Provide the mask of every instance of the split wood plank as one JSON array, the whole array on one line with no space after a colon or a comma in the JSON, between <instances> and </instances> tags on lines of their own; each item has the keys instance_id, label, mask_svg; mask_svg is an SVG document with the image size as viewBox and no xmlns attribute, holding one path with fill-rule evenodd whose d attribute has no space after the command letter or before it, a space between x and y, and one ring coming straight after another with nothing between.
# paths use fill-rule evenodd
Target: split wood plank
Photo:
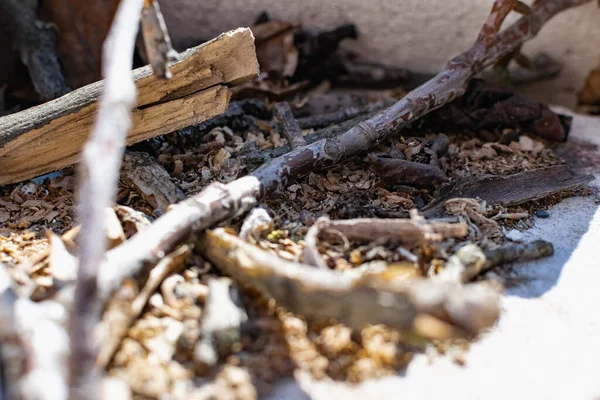
<instances>
[{"instance_id":1,"label":"split wood plank","mask_svg":"<svg viewBox=\"0 0 600 400\"><path fill-rule=\"evenodd\" d=\"M133 125L126 140L128 145L202 122L226 111L231 96L230 87L245 83L257 77L259 70L252 31L246 28L240 28L223 34L209 42L181 53L171 68L174 77L169 80L160 79L153 75L149 65L132 71L138 91L137 107L133 113ZM102 92L104 82L100 81L78 89L60 98L0 119L0 184L15 183L57 170L76 163L93 125L96 116L97 102Z\"/></svg>"}]
</instances>

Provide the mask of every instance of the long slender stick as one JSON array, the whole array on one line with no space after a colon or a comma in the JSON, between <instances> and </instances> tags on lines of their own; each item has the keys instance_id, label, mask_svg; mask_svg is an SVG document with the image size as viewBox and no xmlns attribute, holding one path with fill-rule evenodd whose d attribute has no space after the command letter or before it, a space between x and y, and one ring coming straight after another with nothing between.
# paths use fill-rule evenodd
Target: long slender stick
<instances>
[{"instance_id":1,"label":"long slender stick","mask_svg":"<svg viewBox=\"0 0 600 400\"><path fill-rule=\"evenodd\" d=\"M105 209L111 205L116 194L121 163L127 134L131 126L131 111L135 105L136 97L136 89L131 72L136 38L144 0L123 0L120 4L105 42L103 52L103 63L105 83L99 104L96 122L92 133L83 151L80 167L79 214L82 226L80 237L79 264L75 293L75 299L71 317L70 335L72 348L71 361L71 397L75 399L87 399L98 398L100 394L99 380L100 372L95 366L97 347L94 335L94 330L100 320L101 309L97 300L97 287L96 280L99 267L103 261L107 245L104 229Z\"/></svg>"},{"instance_id":2,"label":"long slender stick","mask_svg":"<svg viewBox=\"0 0 600 400\"><path fill-rule=\"evenodd\" d=\"M592 0L539 0L530 14L521 18L501 33L495 34L502 21L497 15L506 16L505 10L513 0L496 0L490 17L473 47L469 50L450 61L446 68L432 79L410 93L387 110L359 124L335 139L324 139L296 149L267 163L250 174L227 185L215 183L197 195L179 204L158 220L151 227L109 253L107 266L102 269L99 281L102 296L106 296L119 285L122 279L142 267L146 261L152 262L171 250L193 230L205 229L219 222L248 211L262 198L290 180L306 175L312 171L332 165L367 150L383 140L399 133L405 126L463 94L470 79L485 68L495 63L527 40L535 36L544 24L561 11L586 3Z\"/></svg>"}]
</instances>

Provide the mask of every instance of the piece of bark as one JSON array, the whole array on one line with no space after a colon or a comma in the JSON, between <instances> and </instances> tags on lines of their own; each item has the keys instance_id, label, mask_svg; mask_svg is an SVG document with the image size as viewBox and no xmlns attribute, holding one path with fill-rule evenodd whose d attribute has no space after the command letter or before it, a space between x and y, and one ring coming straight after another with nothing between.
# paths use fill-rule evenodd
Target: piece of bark
<instances>
[{"instance_id":1,"label":"piece of bark","mask_svg":"<svg viewBox=\"0 0 600 400\"><path fill-rule=\"evenodd\" d=\"M415 323L421 315L433 315L452 325L456 335L475 335L488 328L497 320L499 313L498 294L477 285L462 286L457 284L415 279L400 281L391 281L384 275L362 277L357 274L346 274L285 261L274 255L267 253L220 229L205 233L198 243L201 250L211 262L238 282L254 286L290 311L314 318L334 318L354 329L358 330L368 325L385 324L395 329L423 334L431 332L419 332Z\"/></svg>"},{"instance_id":2,"label":"piece of bark","mask_svg":"<svg viewBox=\"0 0 600 400\"><path fill-rule=\"evenodd\" d=\"M137 152L126 152L124 156L121 177L122 182L127 186L132 188L137 192L161 215L165 213L170 205L178 202L186 198L185 194L181 188L171 180L170 176L166 170L151 157L147 153Z\"/></svg>"},{"instance_id":3,"label":"piece of bark","mask_svg":"<svg viewBox=\"0 0 600 400\"><path fill-rule=\"evenodd\" d=\"M133 113L133 126L127 138L127 145L180 129L206 120L225 111L230 97L229 87L241 84L256 77L258 72L252 33L247 29L238 29L221 35L212 41L180 54L176 63L170 67L175 78L166 81L153 75L149 66L138 69L133 72L137 88L137 107ZM60 169L78 161L80 152L92 127L97 110L97 101L103 87L103 82L98 82L74 91L58 99L24 111L0 118L0 184L14 183Z\"/></svg>"},{"instance_id":4,"label":"piece of bark","mask_svg":"<svg viewBox=\"0 0 600 400\"><path fill-rule=\"evenodd\" d=\"M493 176L489 175L465 178L455 183L442 187L438 198L422 210L424 216L434 216L443 212L445 202L454 198L478 198L484 201L489 205L501 205L506 206L522 204L528 201L541 199L560 192L576 188L593 180L594 175L577 176L571 173L566 165L560 165L527 171L505 176Z\"/></svg>"}]
</instances>

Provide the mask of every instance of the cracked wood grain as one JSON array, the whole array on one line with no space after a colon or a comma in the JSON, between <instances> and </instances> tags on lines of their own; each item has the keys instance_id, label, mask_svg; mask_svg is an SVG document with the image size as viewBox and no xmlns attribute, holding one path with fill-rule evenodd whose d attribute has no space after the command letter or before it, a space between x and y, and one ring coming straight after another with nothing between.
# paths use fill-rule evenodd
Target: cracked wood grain
<instances>
[{"instance_id":1,"label":"cracked wood grain","mask_svg":"<svg viewBox=\"0 0 600 400\"><path fill-rule=\"evenodd\" d=\"M216 39L180 54L176 62L170 67L174 78L167 80L161 79L152 74L152 68L148 66L132 71L138 94L133 115L133 124L127 138L128 145L204 121L225 111L230 98L229 87L241 84L256 77L258 72L253 36L249 29L238 29L221 35ZM101 81L78 89L58 99L0 119L0 184L15 183L66 167L79 161L80 153L92 127L97 111L97 102L105 84Z\"/></svg>"}]
</instances>

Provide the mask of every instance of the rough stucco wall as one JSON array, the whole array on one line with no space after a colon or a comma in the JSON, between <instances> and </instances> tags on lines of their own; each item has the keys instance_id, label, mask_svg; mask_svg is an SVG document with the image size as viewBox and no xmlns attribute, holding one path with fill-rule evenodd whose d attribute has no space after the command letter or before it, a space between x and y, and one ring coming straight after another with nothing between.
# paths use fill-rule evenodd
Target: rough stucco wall
<instances>
[{"instance_id":1,"label":"rough stucco wall","mask_svg":"<svg viewBox=\"0 0 600 400\"><path fill-rule=\"evenodd\" d=\"M426 72L436 72L454 55L466 50L472 43L488 12L493 0L272 0L161 0L161 6L174 43L190 43L189 39L210 38L226 30L241 26L250 26L261 11L268 11L273 18L295 20L314 27L332 27L339 23L353 22L358 25L361 35L359 42L350 44L356 50L376 60ZM575 105L575 93L581 86L588 71L595 66L600 55L600 11L595 1L559 15L524 49L528 55L543 50L566 64L561 77L550 83L535 84L523 89L526 94L543 101L571 106Z\"/></svg>"}]
</instances>

